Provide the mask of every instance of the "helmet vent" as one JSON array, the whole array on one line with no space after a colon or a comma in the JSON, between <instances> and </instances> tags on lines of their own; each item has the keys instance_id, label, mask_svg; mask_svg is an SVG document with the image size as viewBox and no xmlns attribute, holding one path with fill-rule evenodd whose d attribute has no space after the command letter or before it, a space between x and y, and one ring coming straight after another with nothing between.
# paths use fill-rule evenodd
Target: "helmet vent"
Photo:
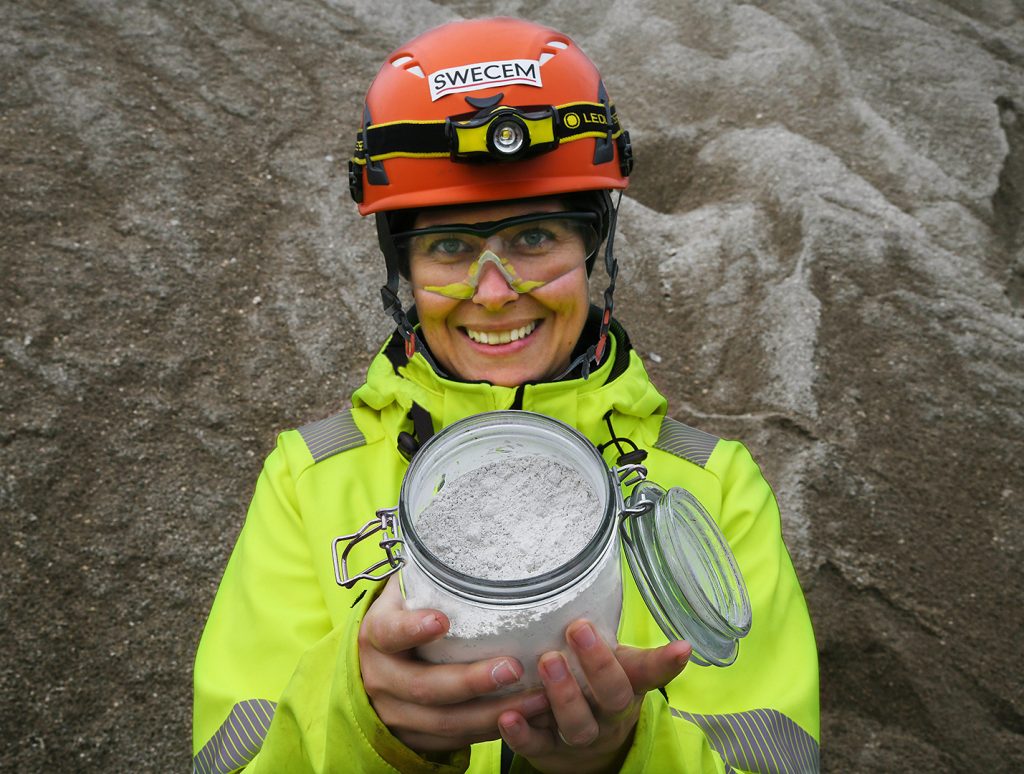
<instances>
[{"instance_id":1,"label":"helmet vent","mask_svg":"<svg viewBox=\"0 0 1024 774\"><path fill-rule=\"evenodd\" d=\"M398 57L391 61L391 64L398 69L402 69L420 78L425 78L425 74L419 65L412 56L406 55Z\"/></svg>"},{"instance_id":2,"label":"helmet vent","mask_svg":"<svg viewBox=\"0 0 1024 774\"><path fill-rule=\"evenodd\" d=\"M545 44L544 48L549 50L545 50L539 55L539 62L542 66L556 56L559 50L564 50L568 48L568 44L562 41L554 40ZM553 52L549 49L555 49Z\"/></svg>"}]
</instances>

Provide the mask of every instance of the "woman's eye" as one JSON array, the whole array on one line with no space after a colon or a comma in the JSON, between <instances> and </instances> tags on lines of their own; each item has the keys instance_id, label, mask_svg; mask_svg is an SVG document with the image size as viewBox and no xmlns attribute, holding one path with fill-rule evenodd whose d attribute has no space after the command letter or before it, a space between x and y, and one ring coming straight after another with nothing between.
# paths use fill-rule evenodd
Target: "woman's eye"
<instances>
[{"instance_id":1,"label":"woman's eye","mask_svg":"<svg viewBox=\"0 0 1024 774\"><path fill-rule=\"evenodd\" d=\"M555 240L555 235L546 229L536 228L531 228L519 233L513 243L521 249L534 250L544 249L551 246Z\"/></svg>"},{"instance_id":2,"label":"woman's eye","mask_svg":"<svg viewBox=\"0 0 1024 774\"><path fill-rule=\"evenodd\" d=\"M441 236L443 237L433 239L427 247L426 252L431 255L442 258L461 258L473 251L473 247L464 240L453 236Z\"/></svg>"}]
</instances>

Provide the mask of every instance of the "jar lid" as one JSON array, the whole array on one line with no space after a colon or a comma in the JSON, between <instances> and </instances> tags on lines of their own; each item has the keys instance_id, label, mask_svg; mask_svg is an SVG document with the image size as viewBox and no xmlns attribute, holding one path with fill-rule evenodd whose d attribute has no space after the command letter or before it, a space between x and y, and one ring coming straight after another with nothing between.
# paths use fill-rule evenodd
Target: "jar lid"
<instances>
[{"instance_id":1,"label":"jar lid","mask_svg":"<svg viewBox=\"0 0 1024 774\"><path fill-rule=\"evenodd\" d=\"M726 666L733 663L738 653L739 640L749 632L751 621L750 601L741 572L724 536L703 505L687 490L676 486L667 491L647 480L637 486L626 501L627 508L634 510L622 522L623 541L629 566L647 606L667 636L672 639L686 639L692 645L696 663Z\"/></svg>"}]
</instances>

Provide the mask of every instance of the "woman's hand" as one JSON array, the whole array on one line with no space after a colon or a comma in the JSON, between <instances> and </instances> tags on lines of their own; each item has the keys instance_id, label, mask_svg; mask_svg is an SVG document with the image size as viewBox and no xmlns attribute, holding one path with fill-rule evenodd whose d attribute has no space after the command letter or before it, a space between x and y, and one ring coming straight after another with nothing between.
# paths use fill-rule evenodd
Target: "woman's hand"
<instances>
[{"instance_id":1,"label":"woman's hand","mask_svg":"<svg viewBox=\"0 0 1024 774\"><path fill-rule=\"evenodd\" d=\"M587 621L577 620L566 629L566 639L579 661L589 687L589 699L571 672L563 655L556 652L545 653L539 660L539 669L551 707L550 718L538 718L531 723L526 716L512 709L499 715L499 726L502 736L513 751L529 760L534 767L545 774L601 774L618 771L628 753L644 696L647 692L664 686L680 673L689 658L691 647L684 641L676 641L656 649L643 649L621 646L613 651L597 634Z\"/></svg>"},{"instance_id":2,"label":"woman's hand","mask_svg":"<svg viewBox=\"0 0 1024 774\"><path fill-rule=\"evenodd\" d=\"M498 738L498 717L510 711L520 718L533 718L548 710L550 704L541 690L497 697L488 696L499 688L518 682L523 672L522 664L512 658L496 658L469 664L436 665L418 660L412 649L442 637L448 630L449 622L441 612L432 610L407 611L403 609L397 577L392 577L379 597L371 604L361 625L358 641L360 665L365 690L376 713L393 734L411 749L419 753L453 751L477 742Z\"/></svg>"}]
</instances>

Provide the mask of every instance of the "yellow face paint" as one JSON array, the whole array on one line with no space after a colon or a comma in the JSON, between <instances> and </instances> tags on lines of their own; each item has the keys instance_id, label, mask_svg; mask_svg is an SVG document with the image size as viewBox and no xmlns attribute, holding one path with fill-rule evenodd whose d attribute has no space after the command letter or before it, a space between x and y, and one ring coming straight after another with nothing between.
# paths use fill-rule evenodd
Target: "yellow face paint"
<instances>
[{"instance_id":1,"label":"yellow face paint","mask_svg":"<svg viewBox=\"0 0 1024 774\"><path fill-rule=\"evenodd\" d=\"M528 293L548 283L541 281L524 280L519 276L514 267L507 259L498 256L490 250L486 250L469 265L466 280L441 286L433 285L425 285L422 289L457 300L468 300L475 295L484 264L489 262L495 266L508 284L516 293L523 294Z\"/></svg>"}]
</instances>

